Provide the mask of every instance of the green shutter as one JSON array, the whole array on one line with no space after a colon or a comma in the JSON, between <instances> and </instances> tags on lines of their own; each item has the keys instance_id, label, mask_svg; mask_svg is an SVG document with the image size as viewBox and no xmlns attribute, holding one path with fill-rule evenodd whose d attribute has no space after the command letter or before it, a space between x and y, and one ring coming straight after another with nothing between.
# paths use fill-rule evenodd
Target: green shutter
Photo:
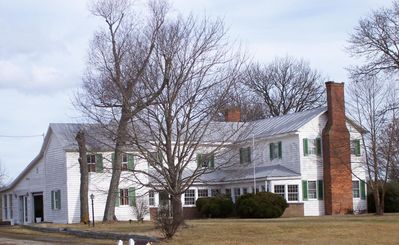
<instances>
[{"instance_id":1,"label":"green shutter","mask_svg":"<svg viewBox=\"0 0 399 245\"><path fill-rule=\"evenodd\" d=\"M308 154L308 140L309 139L305 138L303 140L303 150L304 156L307 156Z\"/></svg>"},{"instance_id":2,"label":"green shutter","mask_svg":"<svg viewBox=\"0 0 399 245\"><path fill-rule=\"evenodd\" d=\"M307 201L308 199L308 184L306 180L302 180L302 187L303 201Z\"/></svg>"},{"instance_id":3,"label":"green shutter","mask_svg":"<svg viewBox=\"0 0 399 245\"><path fill-rule=\"evenodd\" d=\"M97 154L95 155L96 161L96 172L98 173L102 173L103 171L103 159L102 154Z\"/></svg>"},{"instance_id":4,"label":"green shutter","mask_svg":"<svg viewBox=\"0 0 399 245\"><path fill-rule=\"evenodd\" d=\"M249 164L251 161L251 147L247 147L247 158Z\"/></svg>"},{"instance_id":5,"label":"green shutter","mask_svg":"<svg viewBox=\"0 0 399 245\"><path fill-rule=\"evenodd\" d=\"M280 140L278 143L278 156L281 160L282 156L282 143Z\"/></svg>"},{"instance_id":6,"label":"green shutter","mask_svg":"<svg viewBox=\"0 0 399 245\"><path fill-rule=\"evenodd\" d=\"M360 140L355 140L355 154L356 156L360 156Z\"/></svg>"},{"instance_id":7,"label":"green shutter","mask_svg":"<svg viewBox=\"0 0 399 245\"><path fill-rule=\"evenodd\" d=\"M214 169L214 154L211 154L210 160L209 164L210 162L209 167L212 169Z\"/></svg>"},{"instance_id":8,"label":"green shutter","mask_svg":"<svg viewBox=\"0 0 399 245\"><path fill-rule=\"evenodd\" d=\"M115 207L119 207L120 205L120 191L118 188L117 193L115 200Z\"/></svg>"},{"instance_id":9,"label":"green shutter","mask_svg":"<svg viewBox=\"0 0 399 245\"><path fill-rule=\"evenodd\" d=\"M318 200L323 200L323 193L324 195L323 191L324 193L323 184L323 180L318 180L317 185L318 183L317 189L318 187Z\"/></svg>"},{"instance_id":10,"label":"green shutter","mask_svg":"<svg viewBox=\"0 0 399 245\"><path fill-rule=\"evenodd\" d=\"M59 190L57 191L56 192L57 206L56 208L59 209L61 209L61 191Z\"/></svg>"},{"instance_id":11,"label":"green shutter","mask_svg":"<svg viewBox=\"0 0 399 245\"><path fill-rule=\"evenodd\" d=\"M240 154L239 152L240 156L240 164L243 164L244 158L244 148L240 148Z\"/></svg>"},{"instance_id":12,"label":"green shutter","mask_svg":"<svg viewBox=\"0 0 399 245\"><path fill-rule=\"evenodd\" d=\"M360 189L361 199L364 200L366 199L365 186L365 181L361 180L360 181Z\"/></svg>"},{"instance_id":13,"label":"green shutter","mask_svg":"<svg viewBox=\"0 0 399 245\"><path fill-rule=\"evenodd\" d=\"M201 160L202 162L202 154L197 154L196 159L197 163L197 167L200 168L202 167Z\"/></svg>"},{"instance_id":14,"label":"green shutter","mask_svg":"<svg viewBox=\"0 0 399 245\"><path fill-rule=\"evenodd\" d=\"M115 160L115 153L112 153L111 156L111 160L113 164Z\"/></svg>"},{"instance_id":15,"label":"green shutter","mask_svg":"<svg viewBox=\"0 0 399 245\"><path fill-rule=\"evenodd\" d=\"M51 191L51 209L54 210L54 191Z\"/></svg>"},{"instance_id":16,"label":"green shutter","mask_svg":"<svg viewBox=\"0 0 399 245\"><path fill-rule=\"evenodd\" d=\"M316 138L316 143L317 151L317 155L321 156L319 155L321 155L321 150L322 152L321 147L321 139L320 138Z\"/></svg>"},{"instance_id":17,"label":"green shutter","mask_svg":"<svg viewBox=\"0 0 399 245\"><path fill-rule=\"evenodd\" d=\"M269 146L270 160L273 160L273 150L274 146L273 148L273 143L270 143Z\"/></svg>"},{"instance_id":18,"label":"green shutter","mask_svg":"<svg viewBox=\"0 0 399 245\"><path fill-rule=\"evenodd\" d=\"M135 188L133 187L129 187L128 191L129 203L130 206L136 206L136 197Z\"/></svg>"},{"instance_id":19,"label":"green shutter","mask_svg":"<svg viewBox=\"0 0 399 245\"><path fill-rule=\"evenodd\" d=\"M133 171L134 169L134 155L132 154L128 154L128 169L129 171Z\"/></svg>"}]
</instances>

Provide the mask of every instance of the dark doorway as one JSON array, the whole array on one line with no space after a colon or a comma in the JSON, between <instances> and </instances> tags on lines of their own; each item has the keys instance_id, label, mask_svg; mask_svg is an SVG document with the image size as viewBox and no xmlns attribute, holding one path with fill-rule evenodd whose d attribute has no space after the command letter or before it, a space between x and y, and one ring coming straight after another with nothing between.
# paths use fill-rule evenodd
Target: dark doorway
<instances>
[{"instance_id":1,"label":"dark doorway","mask_svg":"<svg viewBox=\"0 0 399 245\"><path fill-rule=\"evenodd\" d=\"M34 204L34 223L43 222L44 218L43 211L43 193L35 193L33 194Z\"/></svg>"}]
</instances>

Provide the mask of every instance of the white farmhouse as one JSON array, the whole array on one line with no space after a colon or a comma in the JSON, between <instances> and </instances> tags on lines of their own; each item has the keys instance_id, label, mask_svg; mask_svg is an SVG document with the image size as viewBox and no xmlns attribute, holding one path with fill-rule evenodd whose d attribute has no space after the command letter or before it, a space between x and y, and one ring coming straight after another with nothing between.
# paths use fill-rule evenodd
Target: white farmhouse
<instances>
[{"instance_id":1,"label":"white farmhouse","mask_svg":"<svg viewBox=\"0 0 399 245\"><path fill-rule=\"evenodd\" d=\"M184 213L188 219L198 216L195 206L196 199L221 193L230 195L233 201L240 195L256 191L270 191L283 196L289 204L284 216L314 216L366 210L366 171L362 163L363 159L360 142L361 133L366 133L363 129L345 117L343 84L328 82L327 87L328 106L268 119L259 120L252 123L253 128L250 136L236 140L238 164L227 168L222 168L201 177L182 197ZM80 124L50 124L41 149L38 155L12 183L1 191L3 220L16 224L22 224L38 222L75 223L80 221L79 196L80 176L76 143L74 136ZM158 205L169 198L163 192L156 193L138 185L133 176L134 172L128 170L135 168L144 169L148 168L148 164L132 152L124 155L123 160L124 165L119 188L119 195L116 201L116 215L119 220L135 219L131 208L137 197L144 197L148 202L151 212L145 219L151 219L156 213ZM91 139L89 150L95 153L88 155L89 181L89 194L94 194L94 212L96 221L102 219L111 173L112 150L104 144L100 144L95 139ZM226 115L226 121L239 121L239 111L229 111ZM215 157L213 165L217 166L219 158ZM193 165L197 166L194 159Z\"/></svg>"}]
</instances>

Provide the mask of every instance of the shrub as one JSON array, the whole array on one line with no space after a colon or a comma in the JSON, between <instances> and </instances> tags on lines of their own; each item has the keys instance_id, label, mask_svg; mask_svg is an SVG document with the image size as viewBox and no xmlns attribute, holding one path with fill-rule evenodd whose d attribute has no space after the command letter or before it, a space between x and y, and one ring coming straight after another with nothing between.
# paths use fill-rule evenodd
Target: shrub
<instances>
[{"instance_id":1,"label":"shrub","mask_svg":"<svg viewBox=\"0 0 399 245\"><path fill-rule=\"evenodd\" d=\"M399 183L397 182L389 182L388 184L387 182L385 189L384 208L384 212L390 213L391 212L399 212ZM371 190L367 197L368 205L368 212L373 213L376 211L375 206L373 192L372 194Z\"/></svg>"},{"instance_id":2,"label":"shrub","mask_svg":"<svg viewBox=\"0 0 399 245\"><path fill-rule=\"evenodd\" d=\"M217 218L223 218L231 216L234 209L234 205L230 198L220 196L216 197L200 198L196 201L196 206L198 210L204 217Z\"/></svg>"},{"instance_id":3,"label":"shrub","mask_svg":"<svg viewBox=\"0 0 399 245\"><path fill-rule=\"evenodd\" d=\"M239 197L236 202L236 210L239 217L244 218L276 218L281 216L284 212L288 205L285 199L279 195L273 193L267 192L261 192L256 194L247 194Z\"/></svg>"}]
</instances>

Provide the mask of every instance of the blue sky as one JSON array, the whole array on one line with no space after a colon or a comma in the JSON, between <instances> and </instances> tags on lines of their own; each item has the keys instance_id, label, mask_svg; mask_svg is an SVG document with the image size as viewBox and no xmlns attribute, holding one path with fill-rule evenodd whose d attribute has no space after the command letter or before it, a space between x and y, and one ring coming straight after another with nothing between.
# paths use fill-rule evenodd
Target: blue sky
<instances>
[{"instance_id":1,"label":"blue sky","mask_svg":"<svg viewBox=\"0 0 399 245\"><path fill-rule=\"evenodd\" d=\"M71 101L75 90L80 85L90 39L94 31L102 23L87 12L87 2L82 0L1 0L0 5L0 105L0 135L35 135L45 133L50 122L80 122L79 114L74 110ZM229 36L240 43L250 57L261 62L270 62L274 57L288 55L304 59L330 79L339 82L348 80L345 68L356 61L350 58L344 49L349 35L360 19L368 14L374 9L391 5L391 1L383 0L324 1L308 0L263 1L259 0L246 1L236 0L204 0L198 1L172 0L173 9L184 14L191 13L222 18L229 29ZM11 179L16 177L22 170L37 154L43 141L43 137L23 138L10 138L0 137L0 161L7 171ZM140 0L135 3L142 7L145 0Z\"/></svg>"}]
</instances>

